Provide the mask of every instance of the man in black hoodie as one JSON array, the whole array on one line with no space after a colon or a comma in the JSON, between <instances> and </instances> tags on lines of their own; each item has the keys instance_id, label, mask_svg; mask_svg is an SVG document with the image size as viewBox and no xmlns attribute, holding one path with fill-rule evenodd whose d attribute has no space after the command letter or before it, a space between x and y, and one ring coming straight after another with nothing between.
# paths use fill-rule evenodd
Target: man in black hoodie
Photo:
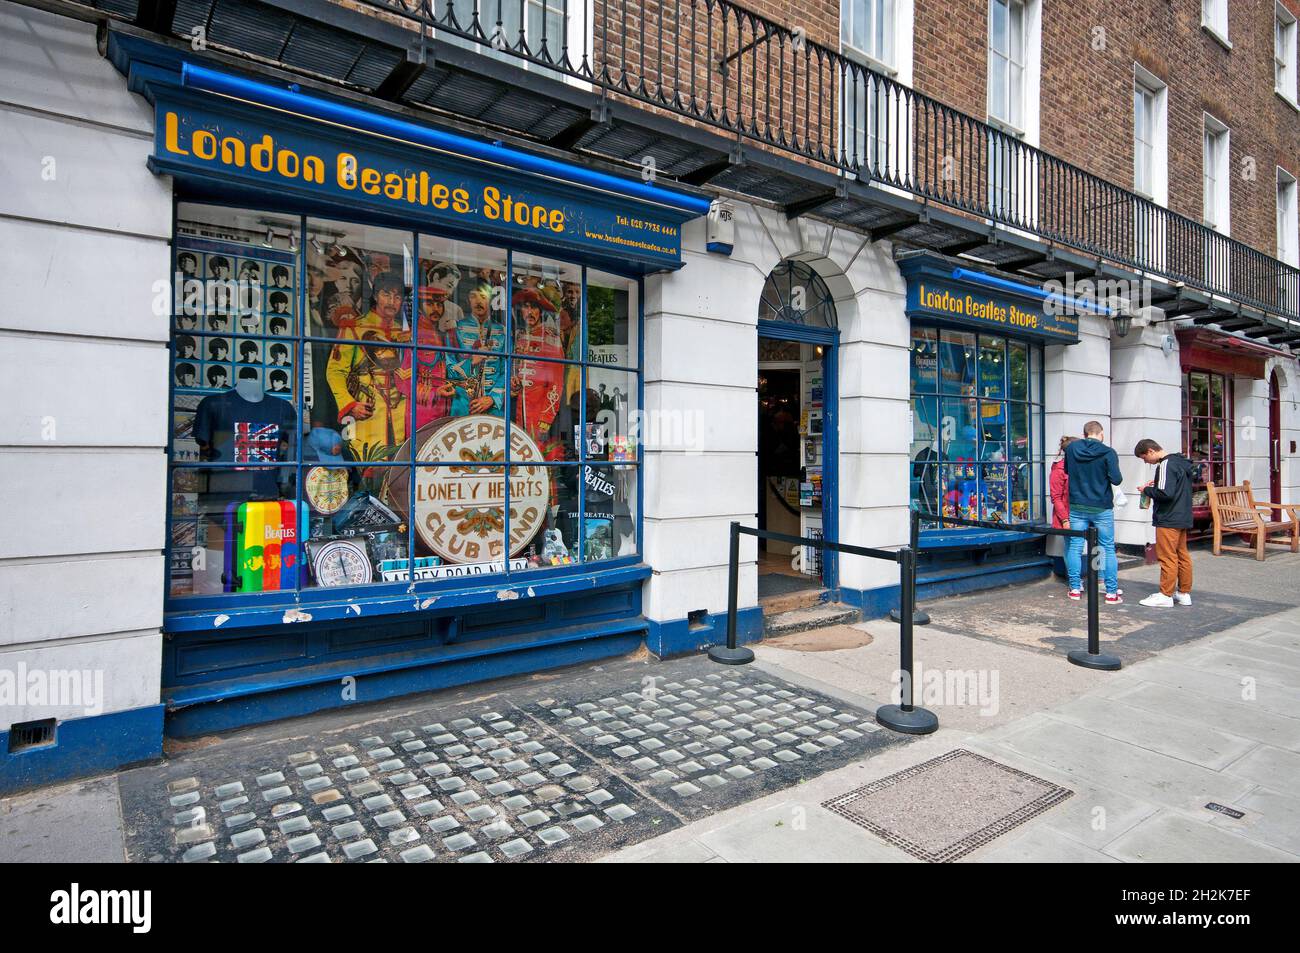
<instances>
[{"instance_id":1,"label":"man in black hoodie","mask_svg":"<svg viewBox=\"0 0 1300 953\"><path fill-rule=\"evenodd\" d=\"M1140 460L1156 466L1155 478L1141 489L1142 495L1154 502L1152 519L1156 535L1156 553L1161 568L1160 591L1142 599L1140 605L1165 608L1175 605L1191 606L1192 566L1188 549L1188 532L1192 525L1192 496L1195 468L1182 454L1165 452L1155 440L1144 438L1137 443L1134 453Z\"/></svg>"}]
</instances>

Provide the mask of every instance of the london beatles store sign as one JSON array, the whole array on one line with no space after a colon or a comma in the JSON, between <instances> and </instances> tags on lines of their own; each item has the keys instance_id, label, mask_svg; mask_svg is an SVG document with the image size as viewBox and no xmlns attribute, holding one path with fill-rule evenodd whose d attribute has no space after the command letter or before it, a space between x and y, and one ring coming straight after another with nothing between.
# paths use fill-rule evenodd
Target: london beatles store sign
<instances>
[{"instance_id":1,"label":"london beatles store sign","mask_svg":"<svg viewBox=\"0 0 1300 953\"><path fill-rule=\"evenodd\" d=\"M907 280L907 312L911 318L925 318L992 331L999 334L1036 339L1047 343L1070 344L1078 342L1078 314L1083 302L1028 285L958 267L936 256L921 255L901 262L900 268Z\"/></svg>"},{"instance_id":2,"label":"london beatles store sign","mask_svg":"<svg viewBox=\"0 0 1300 953\"><path fill-rule=\"evenodd\" d=\"M574 180L545 174L556 162L387 119L399 131L440 136L441 149L319 119L309 114L315 106L348 111L363 122L372 116L305 95L294 100L307 114L291 114L226 97L175 89L156 89L155 151L150 164L156 172L248 187L344 207L363 207L409 220L417 219L475 235L545 244L659 268L680 266L680 232L683 222L707 210L707 201L573 168ZM493 150L487 158L455 153L456 139L479 154ZM248 86L285 97L287 92L243 81ZM649 199L618 193L621 185L631 192L649 193ZM580 180L582 175L597 180L594 187ZM541 174L526 166L543 165Z\"/></svg>"}]
</instances>

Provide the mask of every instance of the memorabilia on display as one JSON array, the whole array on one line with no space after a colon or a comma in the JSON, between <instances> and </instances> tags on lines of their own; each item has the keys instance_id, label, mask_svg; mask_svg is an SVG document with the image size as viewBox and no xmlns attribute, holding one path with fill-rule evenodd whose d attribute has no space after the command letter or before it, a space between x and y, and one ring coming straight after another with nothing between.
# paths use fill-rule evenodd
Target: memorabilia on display
<instances>
[{"instance_id":1,"label":"memorabilia on display","mask_svg":"<svg viewBox=\"0 0 1300 953\"><path fill-rule=\"evenodd\" d=\"M540 555L541 563L548 565L557 565L568 564L572 562L568 549L565 545L561 531L557 529L546 529L544 533L544 543Z\"/></svg>"},{"instance_id":2,"label":"memorabilia on display","mask_svg":"<svg viewBox=\"0 0 1300 953\"><path fill-rule=\"evenodd\" d=\"M356 539L332 539L323 541L314 540L307 544L311 553L313 576L320 587L332 587L370 583L373 576L372 562L363 542Z\"/></svg>"},{"instance_id":3,"label":"memorabilia on display","mask_svg":"<svg viewBox=\"0 0 1300 953\"><path fill-rule=\"evenodd\" d=\"M450 563L495 561L506 555L505 524L505 420L497 416L476 415L429 426L417 433L413 523L419 545ZM510 468L511 510L508 547L510 557L524 551L543 526L551 498L552 477L548 467L524 463ZM403 514L408 507L410 470L397 467L385 484L384 497ZM539 446L525 430L516 427L511 430L511 453L514 461L540 461L545 458Z\"/></svg>"},{"instance_id":4,"label":"memorabilia on display","mask_svg":"<svg viewBox=\"0 0 1300 953\"><path fill-rule=\"evenodd\" d=\"M224 561L222 580L226 592L259 592L296 588L296 573L298 569L297 521L295 504L288 501L266 501L261 502L229 503L224 512Z\"/></svg>"},{"instance_id":5,"label":"memorabilia on display","mask_svg":"<svg viewBox=\"0 0 1300 953\"><path fill-rule=\"evenodd\" d=\"M219 233L199 222L177 222L174 324L177 331L173 356L173 379L176 392L221 391L235 383L237 367L256 366L264 392L291 400L297 377L293 341L277 342L268 339L294 337L297 294L295 290L296 256L292 251L263 247L265 233L229 229Z\"/></svg>"},{"instance_id":6,"label":"memorabilia on display","mask_svg":"<svg viewBox=\"0 0 1300 953\"><path fill-rule=\"evenodd\" d=\"M627 315L636 298L623 287L587 286L582 268L484 247L448 241L448 261L412 254L444 243L383 228L184 204L178 209L171 363L171 444L169 567L172 595L273 591L466 577L635 554L636 448L628 427L636 397L635 323ZM589 353L582 315L590 307L595 319ZM628 466L583 467L582 458Z\"/></svg>"},{"instance_id":7,"label":"memorabilia on display","mask_svg":"<svg viewBox=\"0 0 1300 953\"><path fill-rule=\"evenodd\" d=\"M504 413L505 399L505 360L500 356L505 340L504 320L492 310L493 287L486 282L473 287L468 294L469 313L462 316L450 334L449 346L462 349L462 353L446 355L446 380L452 386L451 417L461 417L491 413Z\"/></svg>"},{"instance_id":8,"label":"memorabilia on display","mask_svg":"<svg viewBox=\"0 0 1300 953\"><path fill-rule=\"evenodd\" d=\"M635 450L630 444L628 437L623 435L615 435L610 438L608 459L612 462L628 462L635 459Z\"/></svg>"},{"instance_id":9,"label":"memorabilia on display","mask_svg":"<svg viewBox=\"0 0 1300 953\"><path fill-rule=\"evenodd\" d=\"M584 446L587 457L604 457L606 453L606 428L599 423L574 424L575 442Z\"/></svg>"},{"instance_id":10,"label":"memorabilia on display","mask_svg":"<svg viewBox=\"0 0 1300 953\"><path fill-rule=\"evenodd\" d=\"M512 303L516 315L515 353L551 360L528 360L518 357L513 363L514 374L511 384L514 423L523 428L537 442L544 443L559 412L563 394L565 365L551 362L564 357L559 330L554 321L556 306L536 288L524 288L513 292Z\"/></svg>"},{"instance_id":11,"label":"memorabilia on display","mask_svg":"<svg viewBox=\"0 0 1300 953\"><path fill-rule=\"evenodd\" d=\"M412 579L412 574L410 570L410 560L406 558L394 558L383 560L380 565L380 576L383 581L408 581ZM414 579L419 580L424 579L437 578L434 570L442 564L440 557L417 557L415 561Z\"/></svg>"},{"instance_id":12,"label":"memorabilia on display","mask_svg":"<svg viewBox=\"0 0 1300 953\"><path fill-rule=\"evenodd\" d=\"M349 497L349 471L345 468L334 468L319 466L308 469L304 479L304 490L308 501L314 511L324 515L332 515L340 510Z\"/></svg>"},{"instance_id":13,"label":"memorabilia on display","mask_svg":"<svg viewBox=\"0 0 1300 953\"><path fill-rule=\"evenodd\" d=\"M291 402L264 398L258 387L245 379L234 389L202 398L195 412L192 433L200 452L200 459L206 462L242 464L235 468L209 470L208 489L209 494L238 494L244 499L270 499L280 496L280 480L284 474L278 468L256 465L282 462L292 457L291 446L297 427L297 415Z\"/></svg>"},{"instance_id":14,"label":"memorabilia on display","mask_svg":"<svg viewBox=\"0 0 1300 953\"><path fill-rule=\"evenodd\" d=\"M586 465L581 468L585 509L580 522L576 496L560 505L555 520L569 538L580 541L571 548L571 555L580 557L586 562L628 555L635 552L635 518L627 502L630 494L623 480L623 473L616 467Z\"/></svg>"},{"instance_id":15,"label":"memorabilia on display","mask_svg":"<svg viewBox=\"0 0 1300 953\"><path fill-rule=\"evenodd\" d=\"M388 459L407 436L408 406L406 401L411 373L409 352L393 345L410 341L409 321L405 309L406 290L400 272L383 272L372 280L372 307L365 315L338 330L339 335L354 343L337 343L331 349L326 370L326 378L338 408L338 421L355 460L367 462Z\"/></svg>"}]
</instances>

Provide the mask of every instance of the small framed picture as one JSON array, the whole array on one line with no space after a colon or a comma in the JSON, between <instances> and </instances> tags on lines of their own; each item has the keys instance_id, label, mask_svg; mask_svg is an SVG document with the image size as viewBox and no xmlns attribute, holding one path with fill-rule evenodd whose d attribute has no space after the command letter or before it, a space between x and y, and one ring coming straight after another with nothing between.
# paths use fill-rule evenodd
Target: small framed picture
<instances>
[{"instance_id":1,"label":"small framed picture","mask_svg":"<svg viewBox=\"0 0 1300 953\"><path fill-rule=\"evenodd\" d=\"M249 312L238 315L237 323L237 333L252 335L259 335L263 333L263 319L260 312Z\"/></svg>"},{"instance_id":2,"label":"small framed picture","mask_svg":"<svg viewBox=\"0 0 1300 953\"><path fill-rule=\"evenodd\" d=\"M203 356L205 361L216 363L228 363L232 357L232 339L221 337L210 337L204 339L205 351Z\"/></svg>"},{"instance_id":3,"label":"small framed picture","mask_svg":"<svg viewBox=\"0 0 1300 953\"><path fill-rule=\"evenodd\" d=\"M259 365L263 362L261 344L258 340L246 339L241 339L236 342L236 347L235 361L241 365Z\"/></svg>"},{"instance_id":4,"label":"small framed picture","mask_svg":"<svg viewBox=\"0 0 1300 953\"><path fill-rule=\"evenodd\" d=\"M292 291L293 285L293 275L289 266L281 264L271 265L268 284L269 289Z\"/></svg>"},{"instance_id":5,"label":"small framed picture","mask_svg":"<svg viewBox=\"0 0 1300 953\"><path fill-rule=\"evenodd\" d=\"M265 346L267 358L266 363L270 366L288 368L292 366L292 352L289 344L280 342L266 342Z\"/></svg>"},{"instance_id":6,"label":"small framed picture","mask_svg":"<svg viewBox=\"0 0 1300 953\"><path fill-rule=\"evenodd\" d=\"M266 295L267 317L282 316L289 317L292 313L293 296L291 291L286 290L272 289Z\"/></svg>"},{"instance_id":7,"label":"small framed picture","mask_svg":"<svg viewBox=\"0 0 1300 953\"><path fill-rule=\"evenodd\" d=\"M275 367L267 367L265 371L265 391L268 393L287 396L292 393L291 373L286 369Z\"/></svg>"},{"instance_id":8,"label":"small framed picture","mask_svg":"<svg viewBox=\"0 0 1300 953\"><path fill-rule=\"evenodd\" d=\"M212 363L205 363L202 368L203 382L202 386L206 389L224 391L232 385L230 364Z\"/></svg>"},{"instance_id":9,"label":"small framed picture","mask_svg":"<svg viewBox=\"0 0 1300 953\"><path fill-rule=\"evenodd\" d=\"M174 376L176 388L193 389L201 386L199 377L201 369L200 361L192 360L177 360L174 365Z\"/></svg>"}]
</instances>

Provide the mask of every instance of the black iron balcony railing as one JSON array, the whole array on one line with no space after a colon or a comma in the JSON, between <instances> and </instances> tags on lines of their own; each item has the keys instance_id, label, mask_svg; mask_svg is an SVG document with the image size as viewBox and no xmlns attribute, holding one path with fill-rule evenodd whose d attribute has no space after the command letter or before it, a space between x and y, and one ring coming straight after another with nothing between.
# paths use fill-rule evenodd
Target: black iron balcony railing
<instances>
[{"instance_id":1,"label":"black iron balcony railing","mask_svg":"<svg viewBox=\"0 0 1300 953\"><path fill-rule=\"evenodd\" d=\"M1300 320L1300 270L1030 145L1017 136L925 96L819 42L723 0L357 0L423 24L435 37L481 45L486 52L555 72L606 94L614 94L800 157L858 179L883 185L1142 273L1148 273L1294 320Z\"/></svg>"}]
</instances>

